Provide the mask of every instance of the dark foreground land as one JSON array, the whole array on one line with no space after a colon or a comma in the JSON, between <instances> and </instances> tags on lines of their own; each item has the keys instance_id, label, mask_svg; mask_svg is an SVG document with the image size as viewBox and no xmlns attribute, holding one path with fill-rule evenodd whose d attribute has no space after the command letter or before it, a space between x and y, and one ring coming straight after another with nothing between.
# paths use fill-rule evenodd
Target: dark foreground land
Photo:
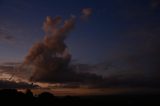
<instances>
[{"instance_id":1,"label":"dark foreground land","mask_svg":"<svg viewBox=\"0 0 160 106\"><path fill-rule=\"evenodd\" d=\"M0 102L3 104L10 104L15 105L13 104L22 105L34 105L45 104L45 106L50 106L66 105L75 105L73 106L82 105L95 105L102 106L100 105L111 106L115 105L118 106L127 106L148 105L152 106L159 105L160 105L160 94L126 94L116 95L98 96L81 96L79 97L75 96L71 96L57 97L50 93L46 92L40 94L36 96L33 96L32 92L29 90L26 91L26 93L18 92L17 90L13 89L3 89L5 90L0 90Z\"/></svg>"}]
</instances>

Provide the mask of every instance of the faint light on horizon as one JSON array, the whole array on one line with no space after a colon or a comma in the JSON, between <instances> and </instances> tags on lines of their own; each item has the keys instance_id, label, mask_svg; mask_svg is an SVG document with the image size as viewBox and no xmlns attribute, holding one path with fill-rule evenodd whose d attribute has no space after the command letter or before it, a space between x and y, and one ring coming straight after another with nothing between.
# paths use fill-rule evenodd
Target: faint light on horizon
<instances>
[{"instance_id":1,"label":"faint light on horizon","mask_svg":"<svg viewBox=\"0 0 160 106\"><path fill-rule=\"evenodd\" d=\"M9 81L22 82L23 82L29 83L30 82L26 80L16 76L12 77L14 78L10 80L10 79L12 75L12 74L5 73L1 73L0 76L0 80L6 81L4 80Z\"/></svg>"}]
</instances>

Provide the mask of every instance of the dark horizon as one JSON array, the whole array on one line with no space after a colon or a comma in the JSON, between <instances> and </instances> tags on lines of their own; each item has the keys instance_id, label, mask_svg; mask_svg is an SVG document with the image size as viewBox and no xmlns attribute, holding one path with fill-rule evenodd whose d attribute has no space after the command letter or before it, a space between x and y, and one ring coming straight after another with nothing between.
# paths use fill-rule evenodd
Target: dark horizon
<instances>
[{"instance_id":1,"label":"dark horizon","mask_svg":"<svg viewBox=\"0 0 160 106\"><path fill-rule=\"evenodd\" d=\"M44 92L40 94L36 95L33 95L33 94L28 88L25 93L18 91L14 89L6 89L4 90L0 90L0 99L2 100L1 103L3 103L6 105L10 104L11 101L12 103L12 105L17 105L21 104L34 105L42 104L49 105L81 105L79 106L86 105L108 105L112 106L117 105L123 105L127 106L134 105L158 105L160 104L159 101L160 99L159 94L150 94L148 95L139 93L129 94L125 94L107 95L103 95L97 96L99 95L89 96L69 96L69 95L61 97L54 96L54 95L48 92Z\"/></svg>"}]
</instances>

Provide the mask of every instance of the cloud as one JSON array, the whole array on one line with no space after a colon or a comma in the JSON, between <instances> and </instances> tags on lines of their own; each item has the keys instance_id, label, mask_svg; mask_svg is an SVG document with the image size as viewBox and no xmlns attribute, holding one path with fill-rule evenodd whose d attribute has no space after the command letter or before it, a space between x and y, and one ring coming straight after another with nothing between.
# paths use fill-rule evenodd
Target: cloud
<instances>
[{"instance_id":1,"label":"cloud","mask_svg":"<svg viewBox=\"0 0 160 106\"><path fill-rule=\"evenodd\" d=\"M22 67L26 67L30 65L32 66L32 74L30 78L30 81L37 82L57 83L59 83L66 84L70 86L74 84L74 85L78 86L82 85L86 85L90 86L96 83L100 83L103 82L103 77L96 74L87 72L79 72L75 70L74 69L70 64L71 56L67 47L67 46L64 41L68 36L69 33L74 29L75 25L75 17L70 17L69 19L65 20L63 25L61 25L62 18L59 16L52 18L49 16L47 16L43 27L46 34L45 35L43 40L35 43L31 48L28 53L24 60Z\"/></svg>"},{"instance_id":2,"label":"cloud","mask_svg":"<svg viewBox=\"0 0 160 106\"><path fill-rule=\"evenodd\" d=\"M2 65L3 66L14 66L22 64L23 63L17 62L4 62L6 63L2 63L0 66Z\"/></svg>"},{"instance_id":3,"label":"cloud","mask_svg":"<svg viewBox=\"0 0 160 106\"><path fill-rule=\"evenodd\" d=\"M11 36L10 35L6 30L0 29L0 41L10 42L14 42L15 41L15 37Z\"/></svg>"},{"instance_id":4,"label":"cloud","mask_svg":"<svg viewBox=\"0 0 160 106\"><path fill-rule=\"evenodd\" d=\"M159 59L160 55L159 57L160 49L160 44L158 40L159 39L160 39L159 35L160 33L159 28L160 30L160 27L156 25L152 26L154 25L149 25L149 26L141 28L142 29L137 29L137 30L132 32L131 30L130 34L130 38L133 38L132 43L128 44L131 46L132 46L136 47L133 49L134 53L135 54L130 53L129 55L132 55L128 57L134 56L132 57L134 58L130 58L129 60L135 63L139 62L138 63L138 65L142 66L144 63L146 65L142 67L148 67L149 70L153 70L158 72L159 68L160 70L159 63L160 62L158 62L160 58ZM136 41L136 43L133 43L133 41ZM143 64L141 64L142 62Z\"/></svg>"},{"instance_id":5,"label":"cloud","mask_svg":"<svg viewBox=\"0 0 160 106\"><path fill-rule=\"evenodd\" d=\"M159 23L152 24L149 24L141 25L137 28L129 28L122 33L123 32L118 32L120 37L124 39L122 43L118 42L118 46L113 48L112 48L110 52L109 50L107 55L110 54L106 59L105 62L98 63L93 65L83 64L74 64L73 68L79 72L83 72L94 73L97 75L103 76L103 80L98 83L98 86L97 84L93 84L92 86L99 87L104 87L111 86L116 87L120 86L129 87L135 86L133 87L158 87L160 83L160 71L159 73L160 67L160 41L159 43L160 35L160 28Z\"/></svg>"},{"instance_id":6,"label":"cloud","mask_svg":"<svg viewBox=\"0 0 160 106\"><path fill-rule=\"evenodd\" d=\"M151 0L151 6L154 8L158 8L160 5L160 1L158 0Z\"/></svg>"},{"instance_id":7,"label":"cloud","mask_svg":"<svg viewBox=\"0 0 160 106\"><path fill-rule=\"evenodd\" d=\"M26 73L22 71L20 72L17 71L18 69L17 64L18 66L22 63L17 63L12 62L8 63L5 63L0 65L0 89L20 89L33 88L37 88L38 86L38 85L28 82L26 78L25 77L27 76L28 72L26 72ZM16 71L16 74L15 72Z\"/></svg>"},{"instance_id":8,"label":"cloud","mask_svg":"<svg viewBox=\"0 0 160 106\"><path fill-rule=\"evenodd\" d=\"M81 18L84 20L88 19L93 13L93 9L91 8L85 8L83 9L82 10L82 14Z\"/></svg>"},{"instance_id":9,"label":"cloud","mask_svg":"<svg viewBox=\"0 0 160 106\"><path fill-rule=\"evenodd\" d=\"M133 85L135 86L137 82L137 86L152 86L148 84L155 82L156 83L154 86L159 83L160 83L160 71L159 73L160 67L160 62L159 64L160 58L160 41L159 43L160 35L160 29L159 25L153 24L144 24L146 25L136 28L131 28L123 33L119 35L125 39L123 43L118 43L120 46L113 48L117 50L115 51L108 51L112 53L110 55L106 60L106 62L98 64L97 64L93 67L97 68L95 70L96 73L102 73L100 74L104 76L109 79L107 80L114 84L113 80L117 83L120 85L120 83L125 86L129 86ZM132 84L127 84L130 82ZM112 65L108 65L108 63L110 64Z\"/></svg>"},{"instance_id":10,"label":"cloud","mask_svg":"<svg viewBox=\"0 0 160 106\"><path fill-rule=\"evenodd\" d=\"M22 63L12 62L7 62L9 63L4 63L0 65L0 73L1 71L0 79L8 80L12 80L21 81L28 80L28 78L29 78L31 74L31 72L30 68L31 70L30 66L24 67L23 68L21 67Z\"/></svg>"},{"instance_id":11,"label":"cloud","mask_svg":"<svg viewBox=\"0 0 160 106\"><path fill-rule=\"evenodd\" d=\"M25 59L24 64L31 64L34 66L34 70L33 74L31 78L32 81L44 80L49 81L57 71L62 70L67 70L69 61L70 61L71 55L70 55L66 45L64 42L69 32L74 28L75 20L73 17L71 17L67 20L65 20L64 25L60 28L58 27L60 23L61 17L57 17L53 19L52 18L48 16L46 19L46 21L44 23L44 30L46 33L46 34L42 42L37 42L37 43L33 45Z\"/></svg>"},{"instance_id":12,"label":"cloud","mask_svg":"<svg viewBox=\"0 0 160 106\"><path fill-rule=\"evenodd\" d=\"M37 88L38 86L37 85L33 85L25 82L17 82L4 80L0 80L0 88L3 89L20 89L33 88Z\"/></svg>"}]
</instances>

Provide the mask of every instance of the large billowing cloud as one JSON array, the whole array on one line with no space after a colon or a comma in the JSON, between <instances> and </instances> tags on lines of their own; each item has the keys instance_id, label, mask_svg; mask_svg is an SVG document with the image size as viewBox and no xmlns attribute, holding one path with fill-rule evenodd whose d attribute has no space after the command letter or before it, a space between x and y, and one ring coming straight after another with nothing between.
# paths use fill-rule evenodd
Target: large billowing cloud
<instances>
[{"instance_id":1,"label":"large billowing cloud","mask_svg":"<svg viewBox=\"0 0 160 106\"><path fill-rule=\"evenodd\" d=\"M46 21L44 23L44 30L46 33L45 37L44 37L43 41L35 43L29 52L25 59L24 63L27 64L32 64L34 67L34 71L32 75L30 80L35 81L52 81L52 79L56 78L56 75L58 72L63 71L65 72L67 70L69 61L70 61L71 57L71 56L64 41L66 38L68 34L74 27L75 21L74 17L70 17L67 21L66 19L63 26L59 28L59 26L61 21L61 17L57 17L53 19L52 18L48 16L46 19ZM54 74L55 76L53 76Z\"/></svg>"},{"instance_id":2,"label":"large billowing cloud","mask_svg":"<svg viewBox=\"0 0 160 106\"><path fill-rule=\"evenodd\" d=\"M33 66L33 70L32 74L30 78L31 81L40 82L47 82L51 83L53 82L64 83L89 84L97 82L103 81L103 79L102 77L95 74L85 73L79 73L73 70L75 69L71 68L69 64L71 59L71 54L70 54L66 44L64 42L70 32L74 29L75 23L75 17L70 17L69 19L65 20L63 25L61 27L61 24L62 18L58 16L54 18L52 18L48 16L45 21L44 24L44 30L46 34L43 40L34 44L30 50L24 61L24 65L29 65L29 64Z\"/></svg>"}]
</instances>

